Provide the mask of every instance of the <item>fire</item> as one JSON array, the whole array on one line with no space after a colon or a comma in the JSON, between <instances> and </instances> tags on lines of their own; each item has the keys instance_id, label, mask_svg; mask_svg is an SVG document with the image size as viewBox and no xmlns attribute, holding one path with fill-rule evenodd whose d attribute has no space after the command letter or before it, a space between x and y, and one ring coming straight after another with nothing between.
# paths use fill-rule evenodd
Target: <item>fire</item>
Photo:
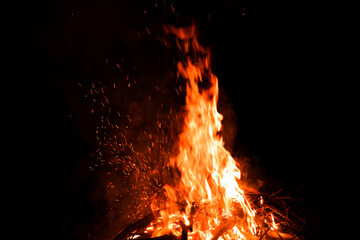
<instances>
[{"instance_id":1,"label":"fire","mask_svg":"<svg viewBox=\"0 0 360 240\"><path fill-rule=\"evenodd\" d=\"M181 175L179 183L175 186L166 185L164 188L167 196L166 207L161 211L152 235L154 237L169 234L179 236L187 229L188 239L252 239L257 233L257 226L255 218L255 211L252 207L243 190L238 183L241 173L229 151L225 149L223 139L220 133L222 126L221 122L224 117L217 111L218 91L218 78L211 72L210 50L201 46L197 40L194 26L186 28L176 28L172 26L166 26L165 31L169 34L175 34L177 38L176 42L183 58L177 65L178 75L186 80L186 114L182 131L179 137L178 152L170 161L171 166L178 169ZM160 208L159 203L155 202L151 205L154 211Z\"/></svg>"}]
</instances>

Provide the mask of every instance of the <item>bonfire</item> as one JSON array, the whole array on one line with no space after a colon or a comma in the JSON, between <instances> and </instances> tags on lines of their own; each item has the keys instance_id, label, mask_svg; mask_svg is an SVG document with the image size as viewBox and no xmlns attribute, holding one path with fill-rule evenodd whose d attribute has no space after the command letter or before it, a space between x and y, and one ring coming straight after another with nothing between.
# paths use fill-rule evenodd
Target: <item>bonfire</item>
<instances>
[{"instance_id":1,"label":"bonfire","mask_svg":"<svg viewBox=\"0 0 360 240\"><path fill-rule=\"evenodd\" d=\"M275 194L271 195L261 194L256 191L248 192L250 188L239 181L241 177L240 167L231 154L224 146L224 141L221 135L223 117L217 110L217 104L219 93L218 78L212 73L210 49L204 47L198 42L195 26L180 28L172 26L164 26L165 33L174 37L181 58L177 64L177 76L186 82L185 113L182 130L178 138L177 151L167 162L168 167L177 172L178 180L163 186L164 197L152 200L151 205L152 213L129 225L113 238L114 240L131 239L186 239L197 240L204 239L208 240L253 239L301 239L298 235L302 227L292 223L289 218L289 212L282 200Z\"/></svg>"}]
</instances>

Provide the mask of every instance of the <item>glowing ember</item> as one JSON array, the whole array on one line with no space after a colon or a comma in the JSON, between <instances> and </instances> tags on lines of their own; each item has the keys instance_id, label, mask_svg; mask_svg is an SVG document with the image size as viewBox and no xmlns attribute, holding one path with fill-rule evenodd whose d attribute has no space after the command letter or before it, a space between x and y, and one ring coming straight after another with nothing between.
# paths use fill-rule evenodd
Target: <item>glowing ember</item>
<instances>
[{"instance_id":1,"label":"glowing ember","mask_svg":"<svg viewBox=\"0 0 360 240\"><path fill-rule=\"evenodd\" d=\"M186 88L186 113L183 130L179 137L178 154L170 160L170 165L178 169L181 174L181 179L177 186L165 186L167 200L165 209L160 211L160 220L153 232L152 237L168 234L180 236L187 225L191 227L188 232L187 239L248 239L257 235L257 225L255 221L255 213L238 182L241 174L229 151L224 148L224 141L220 134L222 115L217 111L218 89L218 79L211 71L210 62L210 51L199 44L196 38L195 27L183 28L178 29L169 25L165 29L166 33L177 35L177 45L183 56L183 61L178 63L178 76L183 78L187 81ZM154 211L162 207L155 201L152 206Z\"/></svg>"}]
</instances>

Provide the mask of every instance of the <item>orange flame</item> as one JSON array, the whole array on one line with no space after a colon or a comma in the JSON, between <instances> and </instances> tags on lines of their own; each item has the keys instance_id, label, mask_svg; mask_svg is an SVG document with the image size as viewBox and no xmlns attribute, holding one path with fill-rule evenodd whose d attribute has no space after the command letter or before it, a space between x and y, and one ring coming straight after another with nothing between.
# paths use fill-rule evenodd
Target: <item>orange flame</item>
<instances>
[{"instance_id":1,"label":"orange flame","mask_svg":"<svg viewBox=\"0 0 360 240\"><path fill-rule=\"evenodd\" d=\"M165 26L165 32L177 35L177 45L184 57L183 61L178 63L178 75L186 79L186 113L183 130L179 137L179 145L178 154L170 160L170 164L178 169L181 174L180 184L175 188L167 185L165 189L168 198L166 210L161 211L161 224L153 231L153 237L171 233L177 236L181 235L181 229L192 224L192 229L189 233L188 239L250 239L256 234L255 212L238 183L241 174L230 152L225 149L223 139L219 133L222 127L221 123L223 116L217 111L218 91L218 78L211 72L210 61L210 51L199 44L196 38L195 27L181 28L176 28L172 26ZM184 209L179 209L179 203L183 203ZM154 204L153 209L159 208Z\"/></svg>"}]
</instances>

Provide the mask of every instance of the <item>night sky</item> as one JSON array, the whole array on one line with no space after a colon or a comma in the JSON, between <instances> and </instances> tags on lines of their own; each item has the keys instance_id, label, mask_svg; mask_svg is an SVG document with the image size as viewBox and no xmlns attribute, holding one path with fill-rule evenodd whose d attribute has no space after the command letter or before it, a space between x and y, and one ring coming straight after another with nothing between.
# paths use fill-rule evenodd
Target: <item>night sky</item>
<instances>
[{"instance_id":1,"label":"night sky","mask_svg":"<svg viewBox=\"0 0 360 240\"><path fill-rule=\"evenodd\" d=\"M262 190L271 193L283 189L283 193L294 197L294 210L304 216L306 221L304 236L308 239L329 239L340 234L345 226L345 208L338 206L346 203L346 172L351 163L343 149L347 128L345 95L340 85L343 75L339 65L334 62L337 53L330 38L338 35L336 15L309 3L286 1L282 3L249 1L183 1L110 1L72 1L30 2L15 8L8 20L19 24L12 36L18 36L10 45L11 74L7 75L11 86L4 92L9 110L5 117L10 119L9 141L12 147L5 150L4 159L5 188L9 193L5 195L9 202L5 207L11 213L6 219L9 225L1 234L1 239L90 239L100 239L101 225L107 204L106 185L103 174L88 170L93 165L96 146L95 131L97 122L91 113L89 100L84 97L93 81L111 81L129 74L137 83L133 91L140 95L152 87L154 82L161 85L164 70L169 63L154 62L165 50L156 37L161 33L163 23L183 25L195 22L198 27L201 42L212 49L214 74L219 78L220 90L219 110L229 111L229 124L233 126L231 139L233 152L247 156L253 160L249 163L265 182ZM127 94L129 98L138 96L121 89L110 94L116 106L122 104L119 96ZM116 63L120 63L123 72L116 71ZM150 81L141 81L146 75Z\"/></svg>"}]
</instances>

